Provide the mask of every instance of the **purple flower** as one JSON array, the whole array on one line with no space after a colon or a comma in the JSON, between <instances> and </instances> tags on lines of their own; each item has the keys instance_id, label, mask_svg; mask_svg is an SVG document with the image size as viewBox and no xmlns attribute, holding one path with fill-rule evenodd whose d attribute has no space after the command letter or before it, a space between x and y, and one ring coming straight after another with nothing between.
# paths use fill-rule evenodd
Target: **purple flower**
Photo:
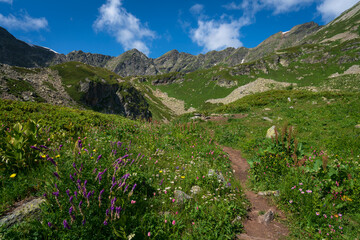
<instances>
[{"instance_id":1,"label":"purple flower","mask_svg":"<svg viewBox=\"0 0 360 240\"><path fill-rule=\"evenodd\" d=\"M102 223L105 225L108 225L108 222L106 220Z\"/></svg>"},{"instance_id":2,"label":"purple flower","mask_svg":"<svg viewBox=\"0 0 360 240\"><path fill-rule=\"evenodd\" d=\"M85 225L86 221L87 220L83 219L82 224L83 225Z\"/></svg>"},{"instance_id":3,"label":"purple flower","mask_svg":"<svg viewBox=\"0 0 360 240\"><path fill-rule=\"evenodd\" d=\"M71 196L70 196L69 201L71 204L73 200L73 196Z\"/></svg>"},{"instance_id":4,"label":"purple flower","mask_svg":"<svg viewBox=\"0 0 360 240\"><path fill-rule=\"evenodd\" d=\"M65 220L64 219L63 224L65 229L71 229L67 221Z\"/></svg>"},{"instance_id":5,"label":"purple flower","mask_svg":"<svg viewBox=\"0 0 360 240\"><path fill-rule=\"evenodd\" d=\"M45 197L46 199L47 195L46 192L45 194L44 192L43 197Z\"/></svg>"},{"instance_id":6,"label":"purple flower","mask_svg":"<svg viewBox=\"0 0 360 240\"><path fill-rule=\"evenodd\" d=\"M80 184L81 184L81 180L79 179L77 179L77 183Z\"/></svg>"},{"instance_id":7,"label":"purple flower","mask_svg":"<svg viewBox=\"0 0 360 240\"><path fill-rule=\"evenodd\" d=\"M78 195L77 191L74 191L74 194L77 200Z\"/></svg>"},{"instance_id":8,"label":"purple flower","mask_svg":"<svg viewBox=\"0 0 360 240\"><path fill-rule=\"evenodd\" d=\"M106 216L110 215L109 214L109 209L107 209L106 212Z\"/></svg>"},{"instance_id":9,"label":"purple flower","mask_svg":"<svg viewBox=\"0 0 360 240\"><path fill-rule=\"evenodd\" d=\"M116 198L115 196L111 201L111 206L115 206L114 205L117 199Z\"/></svg>"},{"instance_id":10,"label":"purple flower","mask_svg":"<svg viewBox=\"0 0 360 240\"><path fill-rule=\"evenodd\" d=\"M87 196L86 197L88 200L89 198L92 194L92 192L88 192Z\"/></svg>"},{"instance_id":11,"label":"purple flower","mask_svg":"<svg viewBox=\"0 0 360 240\"><path fill-rule=\"evenodd\" d=\"M58 166L57 165L53 158L50 157L46 159L51 162L54 166Z\"/></svg>"},{"instance_id":12,"label":"purple flower","mask_svg":"<svg viewBox=\"0 0 360 240\"><path fill-rule=\"evenodd\" d=\"M125 193L129 186L129 184L125 187L124 192Z\"/></svg>"},{"instance_id":13,"label":"purple flower","mask_svg":"<svg viewBox=\"0 0 360 240\"><path fill-rule=\"evenodd\" d=\"M53 174L56 178L60 179L60 177L58 173L56 172L53 173Z\"/></svg>"},{"instance_id":14,"label":"purple flower","mask_svg":"<svg viewBox=\"0 0 360 240\"><path fill-rule=\"evenodd\" d=\"M47 223L50 228L52 227L52 223L50 222Z\"/></svg>"},{"instance_id":15,"label":"purple flower","mask_svg":"<svg viewBox=\"0 0 360 240\"><path fill-rule=\"evenodd\" d=\"M29 147L35 150L40 150L40 149L34 146Z\"/></svg>"},{"instance_id":16,"label":"purple flower","mask_svg":"<svg viewBox=\"0 0 360 240\"><path fill-rule=\"evenodd\" d=\"M102 155L99 155L97 158L97 163L102 157Z\"/></svg>"},{"instance_id":17,"label":"purple flower","mask_svg":"<svg viewBox=\"0 0 360 240\"><path fill-rule=\"evenodd\" d=\"M43 145L40 145L41 148L47 149L49 148Z\"/></svg>"},{"instance_id":18,"label":"purple flower","mask_svg":"<svg viewBox=\"0 0 360 240\"><path fill-rule=\"evenodd\" d=\"M57 197L59 196L59 191L55 191L57 192L54 192L51 194Z\"/></svg>"},{"instance_id":19,"label":"purple flower","mask_svg":"<svg viewBox=\"0 0 360 240\"><path fill-rule=\"evenodd\" d=\"M77 171L77 170L75 162L72 164L72 165L75 170Z\"/></svg>"},{"instance_id":20,"label":"purple flower","mask_svg":"<svg viewBox=\"0 0 360 240\"><path fill-rule=\"evenodd\" d=\"M64 145L60 145L59 148L61 149L63 146Z\"/></svg>"},{"instance_id":21,"label":"purple flower","mask_svg":"<svg viewBox=\"0 0 360 240\"><path fill-rule=\"evenodd\" d=\"M88 181L86 179L84 182L84 187L86 187Z\"/></svg>"},{"instance_id":22,"label":"purple flower","mask_svg":"<svg viewBox=\"0 0 360 240\"><path fill-rule=\"evenodd\" d=\"M81 208L81 206L83 203L83 201L80 201L78 207Z\"/></svg>"},{"instance_id":23,"label":"purple flower","mask_svg":"<svg viewBox=\"0 0 360 240\"><path fill-rule=\"evenodd\" d=\"M132 191L134 191L134 190L137 185L136 182L132 188ZM163 180L162 179L162 181L163 181ZM161 181L161 183L162 183L162 182ZM161 184L160 183L160 185L161 185Z\"/></svg>"},{"instance_id":24,"label":"purple flower","mask_svg":"<svg viewBox=\"0 0 360 240\"><path fill-rule=\"evenodd\" d=\"M69 209L69 215L71 215L73 211L73 207L71 206Z\"/></svg>"},{"instance_id":25,"label":"purple flower","mask_svg":"<svg viewBox=\"0 0 360 240\"><path fill-rule=\"evenodd\" d=\"M74 179L72 175L70 173L70 178L73 182L74 180Z\"/></svg>"}]
</instances>

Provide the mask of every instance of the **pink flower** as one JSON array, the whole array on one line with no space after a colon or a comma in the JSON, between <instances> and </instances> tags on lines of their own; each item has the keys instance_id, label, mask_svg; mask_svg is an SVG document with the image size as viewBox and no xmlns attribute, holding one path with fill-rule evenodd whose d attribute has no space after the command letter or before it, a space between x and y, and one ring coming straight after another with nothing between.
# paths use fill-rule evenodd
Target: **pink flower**
<instances>
[{"instance_id":1,"label":"pink flower","mask_svg":"<svg viewBox=\"0 0 360 240\"><path fill-rule=\"evenodd\" d=\"M316 215L319 216L321 214L318 212L316 212Z\"/></svg>"},{"instance_id":2,"label":"pink flower","mask_svg":"<svg viewBox=\"0 0 360 240\"><path fill-rule=\"evenodd\" d=\"M202 177L205 178L205 176Z\"/></svg>"},{"instance_id":3,"label":"pink flower","mask_svg":"<svg viewBox=\"0 0 360 240\"><path fill-rule=\"evenodd\" d=\"M164 193L167 194L167 191L165 189Z\"/></svg>"},{"instance_id":4,"label":"pink flower","mask_svg":"<svg viewBox=\"0 0 360 240\"><path fill-rule=\"evenodd\" d=\"M172 222L172 225L175 225L176 223L174 219Z\"/></svg>"},{"instance_id":5,"label":"pink flower","mask_svg":"<svg viewBox=\"0 0 360 240\"><path fill-rule=\"evenodd\" d=\"M199 178L200 177L196 177L198 181Z\"/></svg>"},{"instance_id":6,"label":"pink flower","mask_svg":"<svg viewBox=\"0 0 360 240\"><path fill-rule=\"evenodd\" d=\"M197 205L196 209L198 210L199 208Z\"/></svg>"},{"instance_id":7,"label":"pink flower","mask_svg":"<svg viewBox=\"0 0 360 240\"><path fill-rule=\"evenodd\" d=\"M194 223L196 222L192 222L192 225L196 224Z\"/></svg>"},{"instance_id":8,"label":"pink flower","mask_svg":"<svg viewBox=\"0 0 360 240\"><path fill-rule=\"evenodd\" d=\"M290 200L289 202L290 204L293 203L293 200Z\"/></svg>"},{"instance_id":9,"label":"pink flower","mask_svg":"<svg viewBox=\"0 0 360 240\"><path fill-rule=\"evenodd\" d=\"M156 194L154 191L153 195L155 196Z\"/></svg>"},{"instance_id":10,"label":"pink flower","mask_svg":"<svg viewBox=\"0 0 360 240\"><path fill-rule=\"evenodd\" d=\"M135 204L136 202L137 201L131 200L131 204Z\"/></svg>"},{"instance_id":11,"label":"pink flower","mask_svg":"<svg viewBox=\"0 0 360 240\"><path fill-rule=\"evenodd\" d=\"M164 222L167 223L167 222L166 218Z\"/></svg>"},{"instance_id":12,"label":"pink flower","mask_svg":"<svg viewBox=\"0 0 360 240\"><path fill-rule=\"evenodd\" d=\"M178 212L174 213L177 214L178 214Z\"/></svg>"},{"instance_id":13,"label":"pink flower","mask_svg":"<svg viewBox=\"0 0 360 240\"><path fill-rule=\"evenodd\" d=\"M173 204L175 201L175 199L172 199Z\"/></svg>"},{"instance_id":14,"label":"pink flower","mask_svg":"<svg viewBox=\"0 0 360 240\"><path fill-rule=\"evenodd\" d=\"M150 231L149 233L148 231L148 237L152 236L151 235Z\"/></svg>"}]
</instances>

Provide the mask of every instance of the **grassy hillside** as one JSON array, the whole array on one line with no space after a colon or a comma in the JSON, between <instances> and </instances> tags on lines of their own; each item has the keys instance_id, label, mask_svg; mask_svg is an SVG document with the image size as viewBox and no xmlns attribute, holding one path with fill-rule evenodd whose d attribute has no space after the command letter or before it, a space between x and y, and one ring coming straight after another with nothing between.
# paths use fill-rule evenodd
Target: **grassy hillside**
<instances>
[{"instance_id":1,"label":"grassy hillside","mask_svg":"<svg viewBox=\"0 0 360 240\"><path fill-rule=\"evenodd\" d=\"M359 53L360 43L360 38L342 42L337 41L330 44L309 44L280 50L260 60L231 67L218 66L205 70L200 70L186 74L171 73L157 76L145 77L149 80L146 84L155 89L157 88L165 92L170 96L185 101L186 108L194 107L200 110L207 110L212 105L204 102L209 99L223 98L229 94L235 89L259 78L272 79L279 82L284 82L293 83L295 87L318 88L321 90L343 90L354 91L359 83L358 80L358 75L354 75L354 80L348 81L348 76L339 76L335 79L331 76L335 73L342 74L351 67L355 65L360 65L360 57ZM352 85L345 88L341 86L344 86L343 81ZM162 84L151 85L152 82L162 82Z\"/></svg>"},{"instance_id":2,"label":"grassy hillside","mask_svg":"<svg viewBox=\"0 0 360 240\"><path fill-rule=\"evenodd\" d=\"M62 81L65 88L68 93L75 101L80 102L82 95L80 91L80 82L86 82L90 81L97 82L101 83L114 84L118 83L117 79L121 77L120 76L104 68L90 66L83 63L77 62L69 62L60 64L50 67L52 69L58 71L60 76L62 77Z\"/></svg>"},{"instance_id":3,"label":"grassy hillside","mask_svg":"<svg viewBox=\"0 0 360 240\"><path fill-rule=\"evenodd\" d=\"M357 177L360 172L360 112L360 94L345 92L320 92L294 91L284 90L266 92L245 97L231 104L218 108L217 113L236 113L247 114L242 118L229 118L225 123L211 122L202 123L207 127L214 130L215 139L221 144L240 149L251 165L251 186L255 191L274 190L280 190L280 196L272 198L280 207L288 213L289 226L293 229L291 239L354 239L360 236L358 228L360 221L360 216L358 210L360 203L359 193L360 183ZM264 138L270 126L276 126L278 133L272 140Z\"/></svg>"},{"instance_id":4,"label":"grassy hillside","mask_svg":"<svg viewBox=\"0 0 360 240\"><path fill-rule=\"evenodd\" d=\"M29 197L45 196L46 201L42 208L41 221L33 219L8 227L0 227L0 236L5 239L40 239L47 238L56 239L123 238L144 239L148 237L159 239L232 239L243 229L240 222L231 223L238 216L244 216L247 203L239 186L235 180L227 157L219 146L214 143L204 129L193 124L179 124L156 125L128 120L118 116L101 114L88 111L81 111L42 104L5 101L1 100L1 114L0 119L2 126L0 133L1 152L0 193L0 216L10 209L13 203ZM175 195L175 191L182 191L192 198L187 200ZM208 174L211 168L219 173ZM26 121L30 118L38 122ZM218 219L219 214L223 219ZM216 176L221 173L221 177Z\"/></svg>"}]
</instances>

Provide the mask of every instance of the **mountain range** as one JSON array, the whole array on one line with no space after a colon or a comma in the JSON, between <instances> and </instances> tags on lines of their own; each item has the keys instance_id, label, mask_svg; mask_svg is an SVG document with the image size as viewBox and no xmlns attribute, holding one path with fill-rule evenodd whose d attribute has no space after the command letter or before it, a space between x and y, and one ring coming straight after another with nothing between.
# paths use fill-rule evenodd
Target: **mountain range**
<instances>
[{"instance_id":1,"label":"mountain range","mask_svg":"<svg viewBox=\"0 0 360 240\"><path fill-rule=\"evenodd\" d=\"M134 118L143 118L170 119L172 114L179 114L195 109L202 110L234 101L245 94L270 89L277 86L295 86L312 90L319 88L330 90L348 88L354 90L360 75L360 2L323 27L311 22L295 26L289 32L279 32L271 36L254 48L227 48L221 51L211 51L205 54L193 55L175 50L170 51L155 59L150 58L134 48L116 57L79 51L73 51L66 55L57 53L51 49L33 45L17 39L5 29L0 27L0 98L9 98L14 100L47 102L52 104L81 107L109 113L115 113ZM356 74L351 78L346 78L350 74Z\"/></svg>"}]
</instances>

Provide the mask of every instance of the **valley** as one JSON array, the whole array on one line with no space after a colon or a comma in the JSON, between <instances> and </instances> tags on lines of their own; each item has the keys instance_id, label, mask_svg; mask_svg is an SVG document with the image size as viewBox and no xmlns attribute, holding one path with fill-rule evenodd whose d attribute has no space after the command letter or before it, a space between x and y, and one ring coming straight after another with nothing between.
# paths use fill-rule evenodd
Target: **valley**
<instances>
[{"instance_id":1,"label":"valley","mask_svg":"<svg viewBox=\"0 0 360 240\"><path fill-rule=\"evenodd\" d=\"M18 40L5 29L0 28L0 239L247 239L359 239L360 183L358 179L360 170L360 2L323 27L311 22L295 26L290 31L275 33L254 48L232 48L195 55L172 50L157 58L150 58L134 48L116 57L76 50L66 55Z\"/></svg>"}]
</instances>

